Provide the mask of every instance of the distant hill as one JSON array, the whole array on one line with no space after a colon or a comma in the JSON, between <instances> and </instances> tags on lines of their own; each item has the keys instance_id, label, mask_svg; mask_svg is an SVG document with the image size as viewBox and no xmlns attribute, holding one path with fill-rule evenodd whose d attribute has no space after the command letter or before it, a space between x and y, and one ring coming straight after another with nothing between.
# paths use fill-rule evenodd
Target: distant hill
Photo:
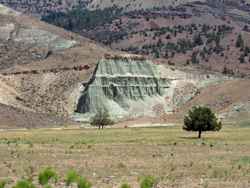
<instances>
[{"instance_id":1,"label":"distant hill","mask_svg":"<svg viewBox=\"0 0 250 188\"><path fill-rule=\"evenodd\" d=\"M66 12L53 12L42 17L43 20L97 41L109 46L113 49L139 54L146 55L156 58L163 58L170 64L188 65L193 64L201 64L206 69L222 72L226 74L234 75L242 77L249 76L250 54L249 46L250 34L250 5L248 1L222 1L218 0L214 1L142 1L137 0L130 3L127 1L112 1L112 5L109 1L98 2L100 1L92 1L91 3L96 5L91 8L85 9L78 7ZM236 44L240 36L243 42L240 46ZM129 9L130 6L135 9Z\"/></svg>"},{"instance_id":2,"label":"distant hill","mask_svg":"<svg viewBox=\"0 0 250 188\"><path fill-rule=\"evenodd\" d=\"M24 0L20 1L0 0L4 4L23 12L41 17L42 20L55 25L77 33L108 46L115 50L120 50L132 53L147 55L156 58L161 58L165 59L167 63L180 65L199 64L203 65L205 69L217 71L227 74L243 77L249 76L250 72L250 51L249 47L250 35L250 0L203 0L199 1L195 0L136 0L132 1L128 0L85 0L75 1L59 0L49 1L31 0L33 1ZM241 36L245 43L240 46L236 47L237 38Z\"/></svg>"},{"instance_id":3,"label":"distant hill","mask_svg":"<svg viewBox=\"0 0 250 188\"><path fill-rule=\"evenodd\" d=\"M154 96L155 100L147 99L152 109L152 114L157 114L157 121L166 120L162 109L174 116L176 120L181 121L186 110L195 104L204 104L210 106L224 118L229 119L236 116L244 118L249 117L250 111L248 85L250 51L248 46L250 37L249 27L246 18L234 16L229 12L242 10L246 15L248 6L245 2L241 4L232 2L224 7L212 5L208 3L196 2L170 7L151 8L147 10L124 10L123 6L92 10L91 8L84 9L78 6L72 9L56 11L49 10L46 14L42 14L42 19L50 23L63 27L69 31L46 23L37 18L23 14L0 4L0 114L0 128L32 127L55 126L71 122L71 117L75 113L79 98L88 87L108 87L108 99L113 105L115 100L122 104L124 109L135 114L143 114L142 104L146 101L128 101L125 106L119 99L119 90L115 89L120 84L127 86L134 87L132 93L125 93L133 98L140 98L145 95L139 88L145 88L147 95L158 93L155 89L149 90L149 86L157 89L152 80L160 76L168 81L164 95L158 98ZM113 71L126 64L120 54L128 52L142 54L154 65L148 67L159 67L151 80L141 78L142 72L148 66L141 66L131 79L123 70L134 70L131 63L121 68L124 83ZM120 56L114 56L115 61L110 63L120 62L118 67L107 64L102 81L91 85L92 81L96 79L97 64L107 53ZM114 76L106 78L106 72ZM91 95L96 95L96 92L87 92ZM128 109L130 104L134 104L132 109ZM210 95L213 90L218 91ZM30 5L26 5L33 10ZM35 13L40 16L39 12Z\"/></svg>"}]
</instances>

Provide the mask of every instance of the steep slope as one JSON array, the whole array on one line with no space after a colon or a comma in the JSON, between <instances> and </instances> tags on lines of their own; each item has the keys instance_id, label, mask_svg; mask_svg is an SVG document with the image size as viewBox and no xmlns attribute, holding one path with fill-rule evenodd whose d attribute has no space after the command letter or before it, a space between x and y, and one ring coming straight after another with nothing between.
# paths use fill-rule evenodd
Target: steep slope
<instances>
[{"instance_id":1,"label":"steep slope","mask_svg":"<svg viewBox=\"0 0 250 188\"><path fill-rule=\"evenodd\" d=\"M163 78L155 65L145 59L140 57L124 56L117 56L113 57L107 57L99 61L93 76L80 96L76 112L83 114L89 118L99 110L106 110L116 119L137 117L140 116L157 116L153 109L157 105L162 105L164 113L166 108L165 103L165 90L169 84L167 78Z\"/></svg>"},{"instance_id":2,"label":"steep slope","mask_svg":"<svg viewBox=\"0 0 250 188\"><path fill-rule=\"evenodd\" d=\"M184 114L194 105L204 105L208 106L214 110L220 115L219 117L224 121L236 121L238 124L244 121L250 121L250 81L248 80L239 80L229 80L225 82L214 85L201 89L199 95L196 96L181 107L176 110L177 119L182 119Z\"/></svg>"}]
</instances>

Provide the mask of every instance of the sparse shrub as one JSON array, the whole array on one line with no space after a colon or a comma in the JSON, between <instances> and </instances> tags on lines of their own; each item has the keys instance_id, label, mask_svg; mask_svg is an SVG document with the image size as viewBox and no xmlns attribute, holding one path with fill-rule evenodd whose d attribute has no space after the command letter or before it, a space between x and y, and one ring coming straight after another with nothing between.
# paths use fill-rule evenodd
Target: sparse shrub
<instances>
[{"instance_id":1,"label":"sparse shrub","mask_svg":"<svg viewBox=\"0 0 250 188\"><path fill-rule=\"evenodd\" d=\"M13 188L35 188L35 187L30 181L26 180L20 180L20 182L19 180Z\"/></svg>"},{"instance_id":2,"label":"sparse shrub","mask_svg":"<svg viewBox=\"0 0 250 188\"><path fill-rule=\"evenodd\" d=\"M121 185L121 188L131 188L131 186L129 184L125 183Z\"/></svg>"},{"instance_id":3,"label":"sparse shrub","mask_svg":"<svg viewBox=\"0 0 250 188\"><path fill-rule=\"evenodd\" d=\"M140 188L153 188L156 183L156 179L154 177L150 176L145 176L147 177L142 178L142 180L140 184Z\"/></svg>"},{"instance_id":4,"label":"sparse shrub","mask_svg":"<svg viewBox=\"0 0 250 188\"><path fill-rule=\"evenodd\" d=\"M80 188L91 188L92 185L91 184L87 179L83 177L79 177L77 184L77 187Z\"/></svg>"},{"instance_id":5,"label":"sparse shrub","mask_svg":"<svg viewBox=\"0 0 250 188\"><path fill-rule=\"evenodd\" d=\"M73 183L77 183L77 182L79 178L79 177L78 173L74 170L72 170L68 171L68 172L65 179L66 185L67 186L69 186Z\"/></svg>"},{"instance_id":6,"label":"sparse shrub","mask_svg":"<svg viewBox=\"0 0 250 188\"><path fill-rule=\"evenodd\" d=\"M55 184L57 182L58 178L57 173L51 168L49 167L45 169L41 172L40 172L38 176L39 184L44 185L48 184L50 180L54 180Z\"/></svg>"},{"instance_id":7,"label":"sparse shrub","mask_svg":"<svg viewBox=\"0 0 250 188\"><path fill-rule=\"evenodd\" d=\"M219 123L215 114L214 114L210 108L206 107L199 106L195 106L190 110L184 120L184 124L183 129L187 131L197 131L198 133L198 138L201 138L201 133L204 131L219 131L222 127L222 125L220 121Z\"/></svg>"},{"instance_id":8,"label":"sparse shrub","mask_svg":"<svg viewBox=\"0 0 250 188\"><path fill-rule=\"evenodd\" d=\"M100 129L102 128L103 130L104 126L115 124L114 123L111 119L109 114L107 110L103 109L105 110L99 110L96 115L92 118L91 123L91 125L96 126L100 127L98 128Z\"/></svg>"}]
</instances>

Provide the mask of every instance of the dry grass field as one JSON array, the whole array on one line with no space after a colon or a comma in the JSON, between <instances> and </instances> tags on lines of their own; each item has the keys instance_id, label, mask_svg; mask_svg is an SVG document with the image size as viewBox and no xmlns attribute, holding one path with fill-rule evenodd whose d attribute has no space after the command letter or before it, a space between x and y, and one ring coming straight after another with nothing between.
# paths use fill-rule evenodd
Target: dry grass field
<instances>
[{"instance_id":1,"label":"dry grass field","mask_svg":"<svg viewBox=\"0 0 250 188\"><path fill-rule=\"evenodd\" d=\"M23 131L6 131L0 132L0 179L9 179L9 186L18 179L23 178L33 178L34 182L37 182L37 173L46 167L53 167L60 175L60 182L54 187L62 187L65 174L69 169L75 169L82 175L88 178L96 188L106 188L119 187L120 183L129 182L134 188L139 187L138 182L140 177L148 175L156 177L158 182L157 187L165 188L169 187L184 188L216 188L226 187L239 188L245 188L250 187L250 127L244 126L245 127L227 125L219 132L203 134L203 140L196 139L197 134L184 132L179 126L173 127L143 128L111 129L107 129L100 131L93 129L69 129L57 130L53 129L49 130L44 129Z\"/></svg>"}]
</instances>

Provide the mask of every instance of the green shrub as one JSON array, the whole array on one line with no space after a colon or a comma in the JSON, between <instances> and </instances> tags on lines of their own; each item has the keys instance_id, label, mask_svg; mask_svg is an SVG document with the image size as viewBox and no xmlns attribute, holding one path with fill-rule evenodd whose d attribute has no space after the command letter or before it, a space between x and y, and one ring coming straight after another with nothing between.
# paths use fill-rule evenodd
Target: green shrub
<instances>
[{"instance_id":1,"label":"green shrub","mask_svg":"<svg viewBox=\"0 0 250 188\"><path fill-rule=\"evenodd\" d=\"M6 181L0 181L0 188L4 188L6 184Z\"/></svg>"},{"instance_id":2,"label":"green shrub","mask_svg":"<svg viewBox=\"0 0 250 188\"><path fill-rule=\"evenodd\" d=\"M44 185L48 184L50 180L54 180L54 182L57 182L58 178L57 173L51 168L49 167L45 169L41 172L40 172L38 176L39 184Z\"/></svg>"},{"instance_id":3,"label":"green shrub","mask_svg":"<svg viewBox=\"0 0 250 188\"><path fill-rule=\"evenodd\" d=\"M78 179L77 186L79 188L91 188L92 185L91 184L87 179L83 177L79 177Z\"/></svg>"},{"instance_id":4,"label":"green shrub","mask_svg":"<svg viewBox=\"0 0 250 188\"><path fill-rule=\"evenodd\" d=\"M131 186L129 184L125 183L121 185L121 188L131 188Z\"/></svg>"},{"instance_id":5,"label":"green shrub","mask_svg":"<svg viewBox=\"0 0 250 188\"><path fill-rule=\"evenodd\" d=\"M73 183L77 183L79 178L79 176L77 172L73 170L72 170L68 171L68 172L65 179L66 185L67 186L69 186Z\"/></svg>"},{"instance_id":6,"label":"green shrub","mask_svg":"<svg viewBox=\"0 0 250 188\"><path fill-rule=\"evenodd\" d=\"M45 185L44 188L52 188L52 186L50 185Z\"/></svg>"},{"instance_id":7,"label":"green shrub","mask_svg":"<svg viewBox=\"0 0 250 188\"><path fill-rule=\"evenodd\" d=\"M153 188L153 187L156 183L156 179L154 177L150 176L145 176L147 177L142 178L142 180L140 184L140 188Z\"/></svg>"},{"instance_id":8,"label":"green shrub","mask_svg":"<svg viewBox=\"0 0 250 188\"><path fill-rule=\"evenodd\" d=\"M35 187L30 181L24 180L20 180L20 182L19 180L13 188L35 188Z\"/></svg>"}]
</instances>

